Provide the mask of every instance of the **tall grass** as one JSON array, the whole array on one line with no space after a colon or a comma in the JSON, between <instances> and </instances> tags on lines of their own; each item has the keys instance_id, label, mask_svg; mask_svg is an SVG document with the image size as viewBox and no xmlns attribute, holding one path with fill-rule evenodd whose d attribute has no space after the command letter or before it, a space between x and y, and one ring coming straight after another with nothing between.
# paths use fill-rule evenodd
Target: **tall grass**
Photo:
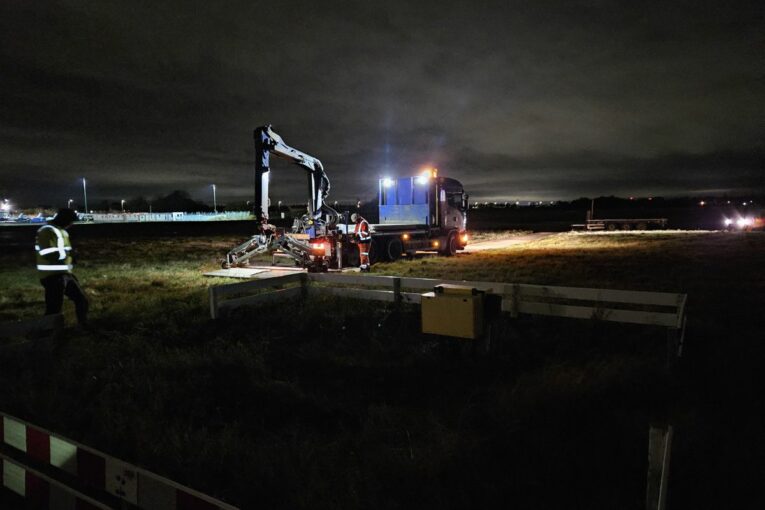
<instances>
[{"instance_id":1,"label":"tall grass","mask_svg":"<svg viewBox=\"0 0 765 510\"><path fill-rule=\"evenodd\" d=\"M684 377L671 385L662 371L664 332L633 327L551 319L504 320L497 325L499 348L491 358L467 355L461 342L419 334L418 311L412 308L397 309L335 299L321 299L240 311L218 324L207 319L206 286L222 283L200 275L213 268L234 239L83 243L78 272L94 306L92 331L67 330L59 344L0 345L0 408L248 508L453 508L506 506L507 501L520 508L634 508L643 507L647 424L671 404L669 387L683 394L685 405L674 408L679 426L671 495L676 505L714 500L715 490L697 481L721 466L720 457L708 456L702 468L696 452L708 440L726 441L714 428L729 413L757 403L751 386L739 386L754 363L762 318L751 304L763 290L762 262L765 236L714 234L597 235L565 234L508 250L438 258L427 257L375 266L377 273L689 292L690 321ZM42 294L30 261L1 256L2 317L32 316L41 312ZM745 417L742 439L755 440Z\"/></svg>"}]
</instances>

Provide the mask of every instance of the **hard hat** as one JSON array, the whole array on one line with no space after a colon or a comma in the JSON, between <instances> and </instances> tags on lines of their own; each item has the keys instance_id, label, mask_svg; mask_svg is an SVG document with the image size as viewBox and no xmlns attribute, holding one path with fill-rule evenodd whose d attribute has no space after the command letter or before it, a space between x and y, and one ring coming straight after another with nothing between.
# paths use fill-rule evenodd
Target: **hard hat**
<instances>
[{"instance_id":1,"label":"hard hat","mask_svg":"<svg viewBox=\"0 0 765 510\"><path fill-rule=\"evenodd\" d=\"M356 213L353 213L351 216L351 222L355 223L356 222L358 221L359 217L360 216Z\"/></svg>"},{"instance_id":2,"label":"hard hat","mask_svg":"<svg viewBox=\"0 0 765 510\"><path fill-rule=\"evenodd\" d=\"M67 226L73 223L79 219L77 213L73 210L69 208L61 208L50 222L56 225L63 227Z\"/></svg>"}]
</instances>

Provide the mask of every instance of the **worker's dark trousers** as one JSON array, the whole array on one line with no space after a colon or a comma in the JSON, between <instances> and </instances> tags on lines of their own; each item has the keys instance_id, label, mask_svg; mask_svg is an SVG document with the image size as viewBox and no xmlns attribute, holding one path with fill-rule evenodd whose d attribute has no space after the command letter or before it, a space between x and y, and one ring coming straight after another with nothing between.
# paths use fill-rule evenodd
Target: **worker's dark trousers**
<instances>
[{"instance_id":1,"label":"worker's dark trousers","mask_svg":"<svg viewBox=\"0 0 765 510\"><path fill-rule=\"evenodd\" d=\"M64 296L72 300L75 306L77 318L80 324L85 324L87 320L87 316L89 305L87 298L76 277L71 274L57 274L40 279L45 291L46 315L56 314L61 313Z\"/></svg>"}]
</instances>

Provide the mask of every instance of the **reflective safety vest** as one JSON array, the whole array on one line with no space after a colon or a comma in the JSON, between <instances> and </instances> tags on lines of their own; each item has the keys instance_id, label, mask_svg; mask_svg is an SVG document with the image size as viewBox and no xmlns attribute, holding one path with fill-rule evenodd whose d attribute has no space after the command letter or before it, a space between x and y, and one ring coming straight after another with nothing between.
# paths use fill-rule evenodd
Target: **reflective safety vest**
<instances>
[{"instance_id":1,"label":"reflective safety vest","mask_svg":"<svg viewBox=\"0 0 765 510\"><path fill-rule=\"evenodd\" d=\"M365 219L360 219L362 220L355 225L354 233L358 239L360 243L371 242L371 235L369 225Z\"/></svg>"},{"instance_id":2,"label":"reflective safety vest","mask_svg":"<svg viewBox=\"0 0 765 510\"><path fill-rule=\"evenodd\" d=\"M52 225L46 225L37 230L36 242L35 246L37 266L38 272L41 278L55 274L64 274L71 273L73 268L70 239L67 231Z\"/></svg>"}]
</instances>

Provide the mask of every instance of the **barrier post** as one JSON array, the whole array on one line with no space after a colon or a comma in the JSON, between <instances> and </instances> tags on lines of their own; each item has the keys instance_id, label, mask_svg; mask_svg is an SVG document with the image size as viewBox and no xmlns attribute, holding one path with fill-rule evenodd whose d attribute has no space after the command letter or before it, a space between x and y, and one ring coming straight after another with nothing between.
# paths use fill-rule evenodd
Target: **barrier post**
<instances>
[{"instance_id":1,"label":"barrier post","mask_svg":"<svg viewBox=\"0 0 765 510\"><path fill-rule=\"evenodd\" d=\"M648 466L646 496L646 510L664 510L666 506L666 500L672 439L673 435L673 426L666 425L651 425L649 431L648 454Z\"/></svg>"},{"instance_id":2,"label":"barrier post","mask_svg":"<svg viewBox=\"0 0 765 510\"><path fill-rule=\"evenodd\" d=\"M402 299L401 292L401 277L394 277L392 281L393 284L394 302L397 306L400 304Z\"/></svg>"},{"instance_id":3,"label":"barrier post","mask_svg":"<svg viewBox=\"0 0 765 510\"><path fill-rule=\"evenodd\" d=\"M216 286L212 286L208 289L210 309L210 314L212 319L216 319L219 317L218 310L218 302L216 290Z\"/></svg>"}]
</instances>

